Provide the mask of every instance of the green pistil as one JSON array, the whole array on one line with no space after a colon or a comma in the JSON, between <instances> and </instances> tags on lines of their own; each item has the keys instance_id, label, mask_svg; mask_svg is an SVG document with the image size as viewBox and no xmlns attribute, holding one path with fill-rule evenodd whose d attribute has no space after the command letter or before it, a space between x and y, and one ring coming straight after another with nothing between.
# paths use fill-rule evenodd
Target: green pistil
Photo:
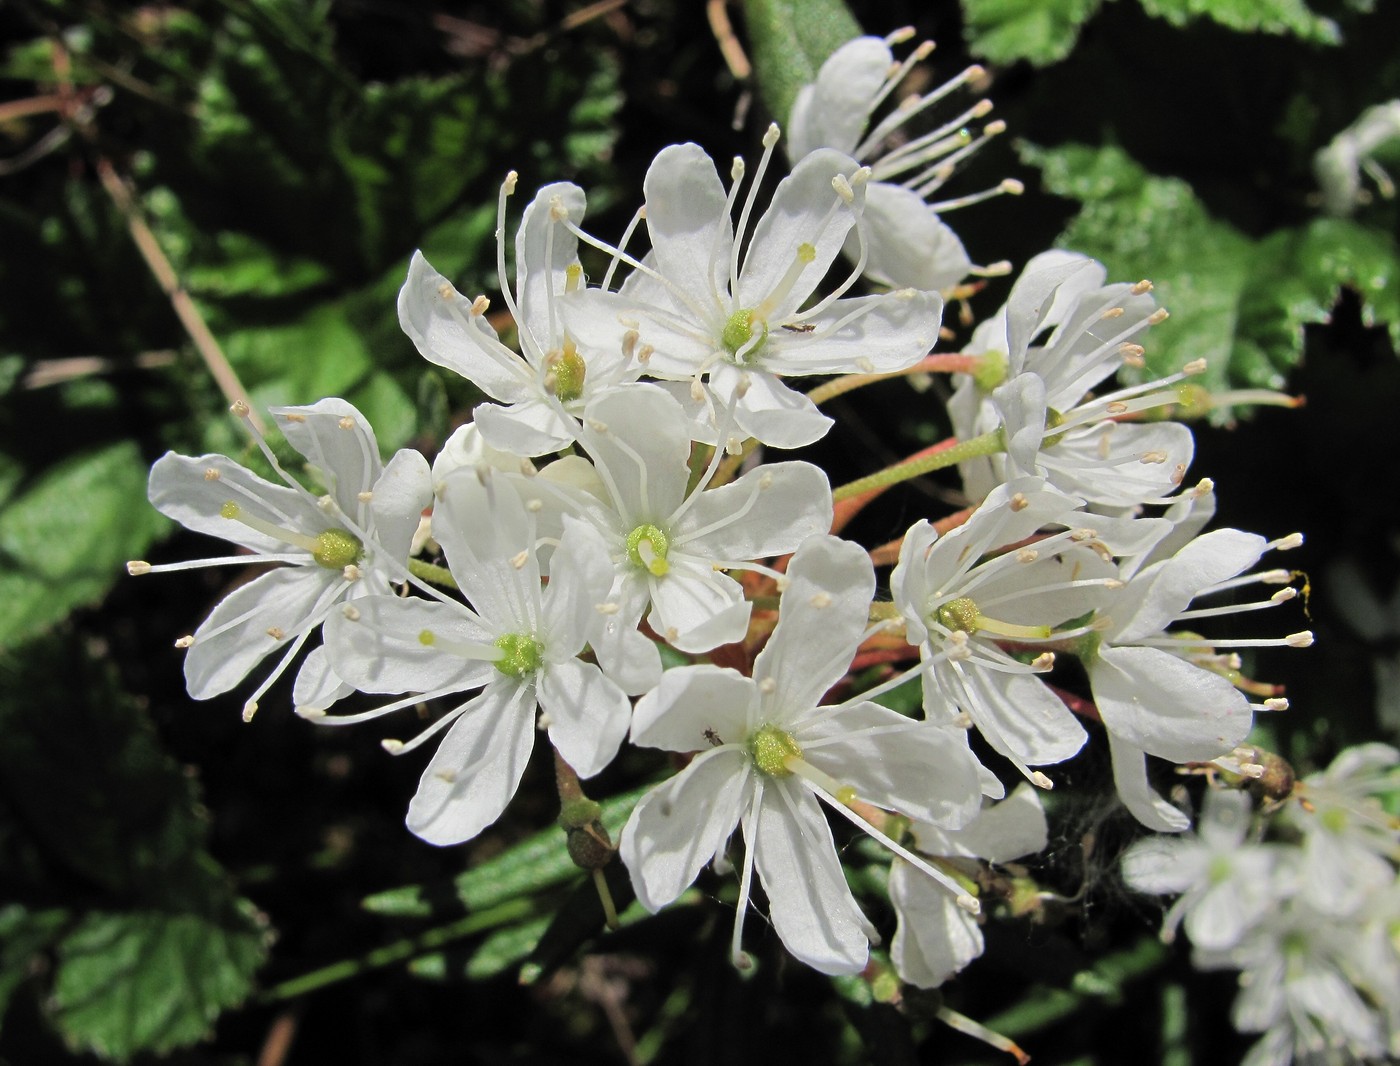
<instances>
[{"instance_id":1,"label":"green pistil","mask_svg":"<svg viewBox=\"0 0 1400 1066\"><path fill-rule=\"evenodd\" d=\"M802 752L792 736L774 726L765 726L750 737L748 745L750 755L756 768L762 773L771 777L791 776L792 770L786 765L790 758L801 758Z\"/></svg>"},{"instance_id":2,"label":"green pistil","mask_svg":"<svg viewBox=\"0 0 1400 1066\"><path fill-rule=\"evenodd\" d=\"M938 608L934 615L934 620L950 630L963 632L970 635L980 631L1011 639L1046 639L1052 634L1052 627L1024 625L1004 622L982 614L975 601L966 597L949 601Z\"/></svg>"},{"instance_id":3,"label":"green pistil","mask_svg":"<svg viewBox=\"0 0 1400 1066\"><path fill-rule=\"evenodd\" d=\"M721 334L721 343L730 356L737 359L740 351L754 339L755 326L760 331L758 339L745 351L742 362L749 365L757 360L765 345L768 335L768 330L765 322L760 320L755 324L755 313L753 309L741 309L732 313L726 322Z\"/></svg>"},{"instance_id":4,"label":"green pistil","mask_svg":"<svg viewBox=\"0 0 1400 1066\"><path fill-rule=\"evenodd\" d=\"M1344 831L1348 823L1348 816L1346 811L1337 807L1331 807L1321 813L1321 823L1330 831L1337 833Z\"/></svg>"},{"instance_id":5,"label":"green pistil","mask_svg":"<svg viewBox=\"0 0 1400 1066\"><path fill-rule=\"evenodd\" d=\"M1230 859L1223 855L1213 856L1209 864L1208 879L1211 884L1219 884L1229 879L1232 869Z\"/></svg>"},{"instance_id":6,"label":"green pistil","mask_svg":"<svg viewBox=\"0 0 1400 1066\"><path fill-rule=\"evenodd\" d=\"M330 570L339 571L359 562L364 557L364 547L359 538L345 530L333 527L324 531L316 537L312 557L318 565Z\"/></svg>"},{"instance_id":7,"label":"green pistil","mask_svg":"<svg viewBox=\"0 0 1400 1066\"><path fill-rule=\"evenodd\" d=\"M494 643L504 654L502 658L495 663L496 668L505 675L517 679L522 678L539 670L543 664L543 646L528 634L507 634L497 639Z\"/></svg>"},{"instance_id":8,"label":"green pistil","mask_svg":"<svg viewBox=\"0 0 1400 1066\"><path fill-rule=\"evenodd\" d=\"M561 350L553 354L548 373L553 382L552 386L555 396L563 403L569 403L582 397L586 372L586 363L571 339L566 339Z\"/></svg>"},{"instance_id":9,"label":"green pistil","mask_svg":"<svg viewBox=\"0 0 1400 1066\"><path fill-rule=\"evenodd\" d=\"M667 560L669 540L666 534L653 524L644 524L637 527L628 534L626 542L627 554L633 564L648 571L653 577L664 577L670 569Z\"/></svg>"}]
</instances>

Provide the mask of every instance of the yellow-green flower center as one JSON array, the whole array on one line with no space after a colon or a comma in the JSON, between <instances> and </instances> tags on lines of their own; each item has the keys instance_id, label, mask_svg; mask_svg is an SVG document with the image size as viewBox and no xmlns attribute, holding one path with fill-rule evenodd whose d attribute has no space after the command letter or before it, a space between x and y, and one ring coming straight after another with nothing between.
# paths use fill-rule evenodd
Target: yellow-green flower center
<instances>
[{"instance_id":1,"label":"yellow-green flower center","mask_svg":"<svg viewBox=\"0 0 1400 1066\"><path fill-rule=\"evenodd\" d=\"M507 676L518 679L538 671L543 664L544 647L529 634L507 634L495 640L495 646L504 653L503 657L495 662L496 668Z\"/></svg>"},{"instance_id":2,"label":"yellow-green flower center","mask_svg":"<svg viewBox=\"0 0 1400 1066\"><path fill-rule=\"evenodd\" d=\"M583 393L586 371L586 362L571 339L566 339L561 349L550 354L547 382L552 382L552 389L556 397L563 403L568 403L579 399Z\"/></svg>"},{"instance_id":3,"label":"yellow-green flower center","mask_svg":"<svg viewBox=\"0 0 1400 1066\"><path fill-rule=\"evenodd\" d=\"M791 776L792 772L787 763L790 758L802 758L802 752L792 735L772 725L761 728L749 738L748 747L754 766L762 773L771 777Z\"/></svg>"},{"instance_id":4,"label":"yellow-green flower center","mask_svg":"<svg viewBox=\"0 0 1400 1066\"><path fill-rule=\"evenodd\" d=\"M1052 634L1052 627L1047 625L1025 625L1006 622L984 615L975 601L966 596L948 601L937 608L932 617L933 621L950 630L971 635L978 632L986 632L1011 639L1046 639Z\"/></svg>"},{"instance_id":5,"label":"yellow-green flower center","mask_svg":"<svg viewBox=\"0 0 1400 1066\"><path fill-rule=\"evenodd\" d=\"M332 528L324 531L315 538L315 547L312 552L312 557L318 565L327 569L339 571L359 562L364 557L364 547L359 538L344 529Z\"/></svg>"},{"instance_id":6,"label":"yellow-green flower center","mask_svg":"<svg viewBox=\"0 0 1400 1066\"><path fill-rule=\"evenodd\" d=\"M741 365L753 363L759 358L768 338L768 330L765 320L756 319L754 309L741 309L733 312L726 322L721 334L721 342L724 348L734 360Z\"/></svg>"},{"instance_id":7,"label":"yellow-green flower center","mask_svg":"<svg viewBox=\"0 0 1400 1066\"><path fill-rule=\"evenodd\" d=\"M637 527L628 534L626 541L627 554L633 564L648 571L652 576L659 577L665 576L669 570L667 558L669 539L661 529L651 524L644 524Z\"/></svg>"},{"instance_id":8,"label":"yellow-green flower center","mask_svg":"<svg viewBox=\"0 0 1400 1066\"><path fill-rule=\"evenodd\" d=\"M978 389L984 393L990 393L1008 379L1008 360L1005 354L996 350L990 350L978 356L978 367L973 376Z\"/></svg>"}]
</instances>

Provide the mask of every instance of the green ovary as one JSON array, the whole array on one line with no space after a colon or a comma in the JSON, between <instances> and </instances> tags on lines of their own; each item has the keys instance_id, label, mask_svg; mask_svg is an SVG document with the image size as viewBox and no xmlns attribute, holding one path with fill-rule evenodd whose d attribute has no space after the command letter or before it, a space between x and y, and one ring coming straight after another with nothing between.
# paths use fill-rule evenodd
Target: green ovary
<instances>
[{"instance_id":1,"label":"green ovary","mask_svg":"<svg viewBox=\"0 0 1400 1066\"><path fill-rule=\"evenodd\" d=\"M315 546L312 552L313 559L319 566L332 570L342 570L359 562L364 557L364 547L359 538L345 530L337 528L333 528L324 531L315 538Z\"/></svg>"},{"instance_id":2,"label":"green ovary","mask_svg":"<svg viewBox=\"0 0 1400 1066\"><path fill-rule=\"evenodd\" d=\"M762 773L771 777L791 776L792 770L786 765L789 759L802 757L802 750L790 734L773 726L766 726L751 736L748 743L749 754L756 768Z\"/></svg>"},{"instance_id":3,"label":"green ovary","mask_svg":"<svg viewBox=\"0 0 1400 1066\"><path fill-rule=\"evenodd\" d=\"M755 323L755 312L751 309L740 309L730 315L723 328L720 339L724 348L735 361L744 364L751 364L756 361L766 344L768 333L766 323L760 319ZM746 345L750 345L740 359L739 353ZM758 338L754 339L755 329L759 331Z\"/></svg>"},{"instance_id":4,"label":"green ovary","mask_svg":"<svg viewBox=\"0 0 1400 1066\"><path fill-rule=\"evenodd\" d=\"M572 340L565 340L562 349L555 353L549 371L555 396L563 403L569 403L582 397L587 367L585 360L579 353Z\"/></svg>"},{"instance_id":5,"label":"green ovary","mask_svg":"<svg viewBox=\"0 0 1400 1066\"><path fill-rule=\"evenodd\" d=\"M529 634L507 634L497 639L493 644L504 653L503 657L495 662L496 668L505 675L517 679L522 678L539 670L543 664L543 646Z\"/></svg>"},{"instance_id":6,"label":"green ovary","mask_svg":"<svg viewBox=\"0 0 1400 1066\"><path fill-rule=\"evenodd\" d=\"M964 597L947 602L939 607L935 616L937 621L950 630L972 634L978 630L980 614L977 605L972 599Z\"/></svg>"},{"instance_id":7,"label":"green ovary","mask_svg":"<svg viewBox=\"0 0 1400 1066\"><path fill-rule=\"evenodd\" d=\"M667 557L669 545L669 538L660 528L651 524L643 524L631 531L626 538L626 546L628 557L634 565L647 571L654 577L663 577L670 571Z\"/></svg>"}]
</instances>

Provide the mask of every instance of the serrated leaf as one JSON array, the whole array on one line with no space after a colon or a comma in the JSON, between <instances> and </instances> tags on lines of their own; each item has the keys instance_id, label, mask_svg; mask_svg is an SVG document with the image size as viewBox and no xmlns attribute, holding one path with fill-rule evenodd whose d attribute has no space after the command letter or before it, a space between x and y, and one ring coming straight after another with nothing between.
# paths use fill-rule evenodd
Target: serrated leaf
<instances>
[{"instance_id":1,"label":"serrated leaf","mask_svg":"<svg viewBox=\"0 0 1400 1066\"><path fill-rule=\"evenodd\" d=\"M6 608L0 615L0 649L9 647L66 617L75 608L97 603L123 574L124 561L140 557L170 524L146 503L147 465L134 442L123 442L69 459L48 470L36 482L10 499L0 513L0 601Z\"/></svg>"},{"instance_id":2,"label":"serrated leaf","mask_svg":"<svg viewBox=\"0 0 1400 1066\"><path fill-rule=\"evenodd\" d=\"M563 831L552 827L538 833L483 864L458 876L450 884L429 886L410 885L375 894L362 901L362 907L376 913L404 917L426 917L450 905L479 910L573 880L583 873L569 858ZM632 808L651 785L602 801L602 822L615 841Z\"/></svg>"},{"instance_id":3,"label":"serrated leaf","mask_svg":"<svg viewBox=\"0 0 1400 1066\"><path fill-rule=\"evenodd\" d=\"M1196 19L1206 18L1232 30L1280 35L1293 35L1309 41L1326 44L1340 44L1341 36L1335 21L1313 13L1302 0L1140 0L1141 6L1149 15L1162 18L1174 26L1181 27Z\"/></svg>"},{"instance_id":4,"label":"serrated leaf","mask_svg":"<svg viewBox=\"0 0 1400 1066\"><path fill-rule=\"evenodd\" d=\"M798 92L803 85L813 82L823 62L843 44L861 35L861 28L842 0L744 0L744 11L753 62L761 93L770 111L780 124L786 122Z\"/></svg>"},{"instance_id":5,"label":"serrated leaf","mask_svg":"<svg viewBox=\"0 0 1400 1066\"><path fill-rule=\"evenodd\" d=\"M250 921L227 925L194 915L156 912L98 913L87 914L57 945L58 969L52 994L51 1015L69 1044L122 1062L140 1051L166 1052L202 1039L222 1011L243 1002L250 990L252 976L263 957L263 938Z\"/></svg>"},{"instance_id":6,"label":"serrated leaf","mask_svg":"<svg viewBox=\"0 0 1400 1066\"><path fill-rule=\"evenodd\" d=\"M1010 63L1024 58L1036 66L1045 66L1063 59L1074 48L1083 25L1098 11L1102 0L963 0L964 34L971 52L996 63Z\"/></svg>"}]
</instances>

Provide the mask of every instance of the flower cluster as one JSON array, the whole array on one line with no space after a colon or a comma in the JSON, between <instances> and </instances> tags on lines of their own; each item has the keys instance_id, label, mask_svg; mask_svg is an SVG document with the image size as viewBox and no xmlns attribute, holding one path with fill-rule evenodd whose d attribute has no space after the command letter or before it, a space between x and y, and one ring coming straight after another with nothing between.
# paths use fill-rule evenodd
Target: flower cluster
<instances>
[{"instance_id":1,"label":"flower cluster","mask_svg":"<svg viewBox=\"0 0 1400 1066\"><path fill-rule=\"evenodd\" d=\"M1044 849L1047 830L1037 791L1096 734L1107 743L1121 801L1146 826L1180 832L1188 819L1151 788L1148 759L1225 765L1259 710L1284 707L1271 688L1242 677L1237 648L1309 644L1311 635L1211 638L1207 619L1283 604L1294 595L1289 570L1255 568L1266 553L1302 542L1207 526L1215 505L1209 481L1182 490L1192 455L1191 430L1162 416L1182 410L1192 366L1161 380L1104 386L1120 367L1141 367L1143 333L1163 318L1147 283L1109 283L1099 263L1065 251L1038 256L961 353L937 353L943 305L972 267L929 195L981 140L964 127L987 110L980 101L946 125L910 138L905 123L977 77L975 70L867 125L907 71L883 40L864 38L837 52L796 104L788 172L765 205L759 190L781 137L771 126L752 178L737 159L727 175L694 143L663 148L646 174L643 208L616 245L585 230L586 193L571 183L545 185L522 211L507 275L508 176L499 193L498 268L506 316L487 317L487 296L466 297L417 253L397 302L401 327L425 358L464 377L487 397L432 461L406 450L384 465L365 417L339 398L273 412L308 469L294 477L258 439L284 486L271 484L221 457L165 456L151 473L150 501L166 515L254 552L194 564L288 563L233 591L185 644L190 695L200 699L234 688L271 652L287 648L248 704L248 712L316 630L324 634L299 671L293 697L300 716L325 726L360 723L441 699L447 709L414 737L382 741L396 755L437 742L408 811L408 828L436 845L466 842L499 818L519 786L540 729L567 771L587 780L611 764L624 742L672 753L673 772L636 804L617 849L645 908L665 907L742 836L733 958L744 965L743 924L758 876L774 928L792 954L826 973L859 973L880 934L848 886L827 813L862 830L892 856L888 892L898 917L891 960L907 982L936 986L981 952L979 871ZM820 402L879 377L941 371L957 375L949 413L956 439L834 491L824 469L769 453L812 443L833 427ZM869 550L837 535L862 503L914 475L958 465L968 508L919 520L896 542ZM922 691L914 715L875 702L905 683ZM1077 657L1089 690L1071 695L1056 662ZM347 710L337 705L353 691L380 698ZM804 393L795 382L813 374L837 379ZM1003 767L1026 778L1008 797ZM628 250L645 221L646 249Z\"/></svg>"},{"instance_id":2,"label":"flower cluster","mask_svg":"<svg viewBox=\"0 0 1400 1066\"><path fill-rule=\"evenodd\" d=\"M1384 805L1400 793L1400 751L1376 742L1343 751L1328 768L1299 781L1283 807L1254 809L1247 791L1209 790L1195 834L1138 841L1123 857L1124 879L1138 891L1179 896L1166 915L1162 935L1168 941L1182 925L1193 944L1197 968L1242 970L1233 1019L1240 1031L1264 1033L1245 1059L1246 1066L1284 1066L1293 1061L1322 1064L1380 1060L1400 1054L1400 818Z\"/></svg>"}]
</instances>

